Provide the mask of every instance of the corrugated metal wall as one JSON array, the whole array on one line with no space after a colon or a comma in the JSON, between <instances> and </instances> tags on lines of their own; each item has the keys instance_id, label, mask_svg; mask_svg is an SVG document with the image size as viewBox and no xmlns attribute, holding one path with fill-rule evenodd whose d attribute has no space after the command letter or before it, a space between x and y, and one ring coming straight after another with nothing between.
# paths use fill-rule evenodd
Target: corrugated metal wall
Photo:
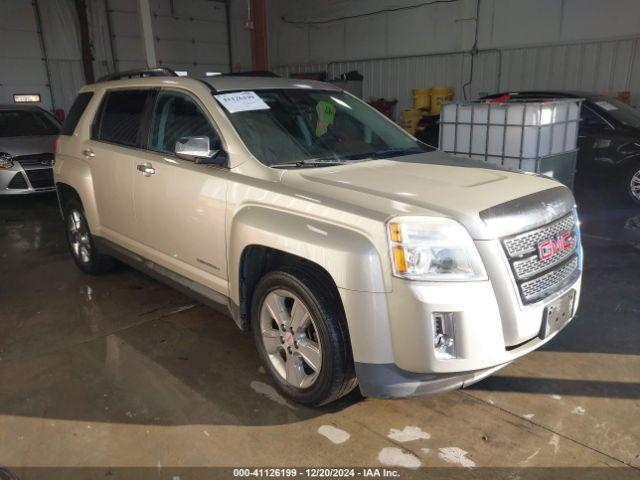
<instances>
[{"instance_id":1,"label":"corrugated metal wall","mask_svg":"<svg viewBox=\"0 0 640 480\"><path fill-rule=\"evenodd\" d=\"M472 49L476 35L479 52L474 56L472 81L466 92L471 99L481 92L530 89L578 89L601 92L631 90L633 104L640 105L640 23L636 20L640 14L640 2L632 0L460 0L444 4L416 2L412 0L335 0L327 3L310 0L272 0L269 25L270 61L276 71L282 75L302 71L327 71L330 79L348 70L357 70L364 75L364 94L366 98L398 98L400 109L410 107L411 88L435 86L453 87L458 99L463 97L462 86L470 80L471 55L467 53Z\"/></svg>"},{"instance_id":2,"label":"corrugated metal wall","mask_svg":"<svg viewBox=\"0 0 640 480\"><path fill-rule=\"evenodd\" d=\"M601 92L627 90L632 91L632 103L640 105L640 37L613 41L508 49L479 52L474 61L473 80L468 93L472 99L480 93L504 90L545 89L573 89ZM278 75L287 76L292 73L326 71L330 79L352 70L357 70L364 75L363 91L365 98L397 98L399 102L398 109L410 108L411 102L411 89L426 86L452 86L460 99L463 85L469 79L470 55L461 53L445 55L428 55L391 59L378 59L347 62L300 64L275 68Z\"/></svg>"}]
</instances>

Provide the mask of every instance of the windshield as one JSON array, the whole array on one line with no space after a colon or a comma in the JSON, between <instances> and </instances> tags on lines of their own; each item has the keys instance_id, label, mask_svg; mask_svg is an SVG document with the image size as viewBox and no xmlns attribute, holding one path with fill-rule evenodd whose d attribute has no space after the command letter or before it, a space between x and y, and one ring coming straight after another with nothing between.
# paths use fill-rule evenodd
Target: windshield
<instances>
[{"instance_id":1,"label":"windshield","mask_svg":"<svg viewBox=\"0 0 640 480\"><path fill-rule=\"evenodd\" d=\"M61 128L46 114L38 111L22 110L0 110L0 137L35 136L58 135Z\"/></svg>"},{"instance_id":2,"label":"windshield","mask_svg":"<svg viewBox=\"0 0 640 480\"><path fill-rule=\"evenodd\" d=\"M411 154L424 151L423 145L362 102L343 92L296 89L279 89L220 94L216 96L237 131L254 156L267 165L272 166L296 164L341 163L351 161Z\"/></svg>"},{"instance_id":3,"label":"windshield","mask_svg":"<svg viewBox=\"0 0 640 480\"><path fill-rule=\"evenodd\" d=\"M593 102L615 120L626 126L636 128L640 128L640 113L638 110L623 102L613 98L602 98Z\"/></svg>"}]
</instances>

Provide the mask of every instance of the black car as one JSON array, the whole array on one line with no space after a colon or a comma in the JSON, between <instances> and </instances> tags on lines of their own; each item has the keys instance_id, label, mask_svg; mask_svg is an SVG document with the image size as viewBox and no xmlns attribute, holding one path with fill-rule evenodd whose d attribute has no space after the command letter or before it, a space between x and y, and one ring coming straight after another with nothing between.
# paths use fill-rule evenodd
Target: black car
<instances>
[{"instance_id":1,"label":"black car","mask_svg":"<svg viewBox=\"0 0 640 480\"><path fill-rule=\"evenodd\" d=\"M483 97L482 99L504 99L537 101L545 99L562 98L583 98L578 139L578 149L577 179L588 181L613 181L618 190L622 192L635 203L640 204L640 111L616 99L594 93L577 91L525 91L521 92L504 92Z\"/></svg>"}]
</instances>

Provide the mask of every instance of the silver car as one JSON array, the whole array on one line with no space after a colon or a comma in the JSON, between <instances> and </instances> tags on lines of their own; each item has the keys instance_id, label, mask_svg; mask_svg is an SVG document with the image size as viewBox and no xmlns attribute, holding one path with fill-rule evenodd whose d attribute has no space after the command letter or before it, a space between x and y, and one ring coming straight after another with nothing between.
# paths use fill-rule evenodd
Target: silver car
<instances>
[{"instance_id":1,"label":"silver car","mask_svg":"<svg viewBox=\"0 0 640 480\"><path fill-rule=\"evenodd\" d=\"M25 194L50 191L54 190L52 167L54 162L53 144L60 132L61 126L57 119L52 115L39 107L30 105L0 105L0 195L7 194Z\"/></svg>"}]
</instances>

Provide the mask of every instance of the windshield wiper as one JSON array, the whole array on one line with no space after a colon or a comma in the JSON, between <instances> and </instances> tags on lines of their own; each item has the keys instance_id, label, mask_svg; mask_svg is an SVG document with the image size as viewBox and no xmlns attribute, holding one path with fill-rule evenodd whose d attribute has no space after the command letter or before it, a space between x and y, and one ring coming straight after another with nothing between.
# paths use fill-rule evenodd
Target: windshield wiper
<instances>
[{"instance_id":1,"label":"windshield wiper","mask_svg":"<svg viewBox=\"0 0 640 480\"><path fill-rule=\"evenodd\" d=\"M305 159L295 162L289 162L273 164L269 166L276 168L294 168L311 167L332 166L343 165L344 161L340 161L333 158L313 158L311 159Z\"/></svg>"},{"instance_id":2,"label":"windshield wiper","mask_svg":"<svg viewBox=\"0 0 640 480\"><path fill-rule=\"evenodd\" d=\"M386 158L398 156L409 155L415 154L424 153L423 149L415 147L410 148L396 148L384 149L376 151L372 154L374 158Z\"/></svg>"}]
</instances>

